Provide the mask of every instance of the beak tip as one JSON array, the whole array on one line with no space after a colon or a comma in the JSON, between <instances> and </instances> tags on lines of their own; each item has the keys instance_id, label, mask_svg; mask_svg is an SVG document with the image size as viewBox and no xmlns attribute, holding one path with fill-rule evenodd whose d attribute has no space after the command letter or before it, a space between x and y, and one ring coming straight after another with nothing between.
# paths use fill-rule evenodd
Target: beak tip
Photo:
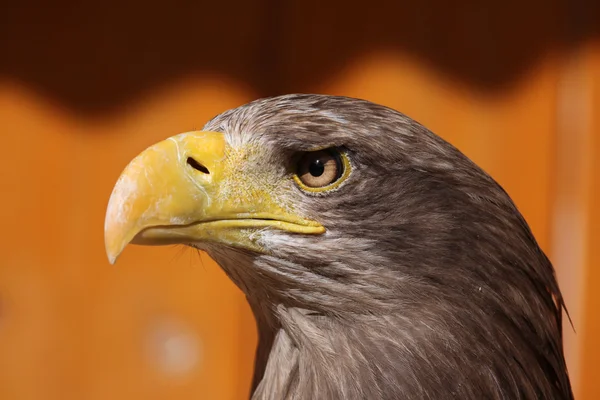
<instances>
[{"instance_id":1,"label":"beak tip","mask_svg":"<svg viewBox=\"0 0 600 400\"><path fill-rule=\"evenodd\" d=\"M110 236L111 235L106 235L105 240L105 249L106 255L110 264L114 265L126 246L129 241L121 240L115 240L115 238Z\"/></svg>"},{"instance_id":2,"label":"beak tip","mask_svg":"<svg viewBox=\"0 0 600 400\"><path fill-rule=\"evenodd\" d=\"M121 252L119 251L111 251L111 250L107 248L106 250L106 254L109 262L113 266L116 262Z\"/></svg>"}]
</instances>

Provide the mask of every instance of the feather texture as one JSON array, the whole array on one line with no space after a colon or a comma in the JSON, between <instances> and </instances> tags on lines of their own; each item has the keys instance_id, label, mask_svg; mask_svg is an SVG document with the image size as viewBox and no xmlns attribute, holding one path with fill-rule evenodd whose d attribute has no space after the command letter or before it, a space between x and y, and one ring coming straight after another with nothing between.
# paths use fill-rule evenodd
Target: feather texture
<instances>
[{"instance_id":1,"label":"feather texture","mask_svg":"<svg viewBox=\"0 0 600 400\"><path fill-rule=\"evenodd\" d=\"M250 167L284 176L293 170L293 153L331 146L343 147L351 159L352 173L337 190L316 197L292 186L276 187L302 216L319 221L328 231L322 236L301 236L271 229L255 233L266 252L257 254L230 246L205 245L206 249L247 296L257 320L260 342L257 354L253 399L573 399L563 353L561 320L564 304L551 263L538 245L530 229L506 192L488 175L454 147L402 113L363 100L319 95L288 95L256 101L216 116L204 129L225 132L231 146L259 145Z\"/></svg>"}]
</instances>

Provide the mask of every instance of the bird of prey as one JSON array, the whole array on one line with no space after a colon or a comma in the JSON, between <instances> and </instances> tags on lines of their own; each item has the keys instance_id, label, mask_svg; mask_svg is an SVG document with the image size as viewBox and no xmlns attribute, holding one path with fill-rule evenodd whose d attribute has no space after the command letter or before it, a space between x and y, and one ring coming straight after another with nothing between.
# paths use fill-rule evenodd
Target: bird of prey
<instances>
[{"instance_id":1,"label":"bird of prey","mask_svg":"<svg viewBox=\"0 0 600 400\"><path fill-rule=\"evenodd\" d=\"M562 313L565 307L553 268L516 206L499 184L452 145L400 112L365 100L325 95L295 94L256 100L212 118L201 130L175 135L146 149L125 168L110 196L105 224L106 250L112 264L128 243L144 245L182 244L206 251L245 294L256 319L259 338L251 397L255 399L504 399L573 399L562 343Z\"/></svg>"}]
</instances>

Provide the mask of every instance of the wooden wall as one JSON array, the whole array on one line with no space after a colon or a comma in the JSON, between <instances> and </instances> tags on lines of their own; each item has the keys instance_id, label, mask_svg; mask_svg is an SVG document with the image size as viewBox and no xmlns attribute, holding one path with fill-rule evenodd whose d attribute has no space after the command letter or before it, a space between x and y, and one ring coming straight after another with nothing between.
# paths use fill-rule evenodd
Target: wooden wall
<instances>
[{"instance_id":1,"label":"wooden wall","mask_svg":"<svg viewBox=\"0 0 600 400\"><path fill-rule=\"evenodd\" d=\"M0 221L0 399L242 399L248 392L256 334L252 317L241 294L207 256L176 248L128 248L117 266L109 266L104 253L103 220L108 197L122 167L143 148L168 136L203 126L208 117L261 96L293 92L316 92L361 97L396 108L417 119L464 151L504 185L524 214L540 242L555 263L577 333L566 327L566 347L578 399L599 399L600 313L600 210L600 10L596 2L583 0L367 2L301 0L258 0L247 2L94 2L22 0L0 2L0 128L2 135Z\"/></svg>"}]
</instances>

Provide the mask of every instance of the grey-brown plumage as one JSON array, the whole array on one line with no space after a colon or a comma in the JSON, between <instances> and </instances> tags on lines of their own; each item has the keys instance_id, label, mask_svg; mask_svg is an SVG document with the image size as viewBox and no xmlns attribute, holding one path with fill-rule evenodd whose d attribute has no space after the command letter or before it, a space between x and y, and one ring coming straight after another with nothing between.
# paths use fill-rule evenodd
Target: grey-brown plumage
<instances>
[{"instance_id":1,"label":"grey-brown plumage","mask_svg":"<svg viewBox=\"0 0 600 400\"><path fill-rule=\"evenodd\" d=\"M230 142L254 142L268 149L269 157L254 161L257 168L276 168L284 175L293 169L293 153L334 146L344 148L352 162L352 173L338 189L318 196L291 189L287 194L303 214L327 227L325 235L304 235L275 231L261 232L261 242L268 251L260 253L221 245L202 245L246 294L257 319L260 336L253 390L257 399L573 399L563 353L560 317L564 306L551 263L536 242L526 222L502 187L458 150L410 118L386 107L355 99L315 95L289 95L256 101L215 117L204 129L227 133Z\"/></svg>"}]
</instances>

